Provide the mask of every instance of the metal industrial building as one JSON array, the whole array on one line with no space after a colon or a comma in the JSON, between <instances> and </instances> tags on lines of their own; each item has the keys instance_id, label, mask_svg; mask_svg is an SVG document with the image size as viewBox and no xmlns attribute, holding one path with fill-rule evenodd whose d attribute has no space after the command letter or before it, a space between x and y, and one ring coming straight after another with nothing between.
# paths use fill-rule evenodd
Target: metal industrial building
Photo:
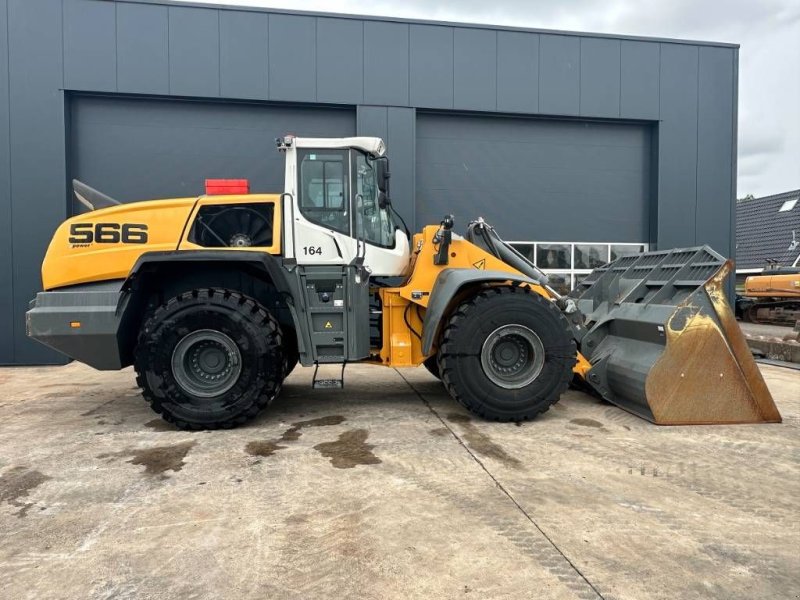
<instances>
[{"instance_id":1,"label":"metal industrial building","mask_svg":"<svg viewBox=\"0 0 800 600\"><path fill-rule=\"evenodd\" d=\"M202 194L205 177L250 178L253 191L282 191L283 167L273 139L288 132L306 136L378 135L386 139L392 163L392 197L412 228L454 212L458 231L480 214L544 266L569 278L614 255L644 246L663 248L707 243L723 254L733 255L738 47L734 45L308 13L137 0L0 0L0 167L0 364L60 362L62 358L25 338L24 311L40 284L38 268L54 228L74 210L68 182L75 177L121 200Z\"/></svg>"}]
</instances>

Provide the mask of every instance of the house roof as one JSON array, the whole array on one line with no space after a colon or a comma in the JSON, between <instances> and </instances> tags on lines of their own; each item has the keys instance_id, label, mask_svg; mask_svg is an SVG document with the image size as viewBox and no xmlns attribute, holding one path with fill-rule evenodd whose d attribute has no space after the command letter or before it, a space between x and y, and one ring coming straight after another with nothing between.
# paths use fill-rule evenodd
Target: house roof
<instances>
[{"instance_id":1,"label":"house roof","mask_svg":"<svg viewBox=\"0 0 800 600\"><path fill-rule=\"evenodd\" d=\"M753 198L738 200L736 204L736 270L763 268L767 266L769 260L774 260L784 266L790 266L797 258L800 253L800 189L761 198ZM798 243L793 250L789 250L794 238ZM792 206L791 200L797 200Z\"/></svg>"}]
</instances>

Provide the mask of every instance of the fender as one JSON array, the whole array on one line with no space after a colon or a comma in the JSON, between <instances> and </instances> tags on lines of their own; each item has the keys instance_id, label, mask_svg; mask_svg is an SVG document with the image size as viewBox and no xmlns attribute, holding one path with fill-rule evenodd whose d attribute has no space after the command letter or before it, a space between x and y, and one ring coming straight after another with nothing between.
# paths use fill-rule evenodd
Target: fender
<instances>
[{"instance_id":1,"label":"fender","mask_svg":"<svg viewBox=\"0 0 800 600\"><path fill-rule=\"evenodd\" d=\"M297 265L295 260L275 256L266 252L226 250L185 250L183 251L155 251L142 254L134 265L122 286L122 294L126 296L137 287L138 282L144 275L155 270L158 265L182 263L224 263L242 265L267 275L285 301L291 315L297 337L298 348L302 352L309 342L307 338L307 328L299 318L297 312L298 308L295 304L296 298L302 303L302 296L298 292L298 278L296 274Z\"/></svg>"},{"instance_id":2,"label":"fender","mask_svg":"<svg viewBox=\"0 0 800 600\"><path fill-rule=\"evenodd\" d=\"M426 357L431 354L434 341L446 312L453 299L464 286L479 283L493 283L510 281L516 283L522 283L540 285L538 281L520 274L515 274L504 271L461 269L444 269L437 277L430 295L431 299L426 310L423 322L422 345L422 352Z\"/></svg>"},{"instance_id":3,"label":"fender","mask_svg":"<svg viewBox=\"0 0 800 600\"><path fill-rule=\"evenodd\" d=\"M291 288L288 282L287 272L294 267L294 261L284 260L265 252L249 251L214 250L184 250L182 251L157 251L143 253L136 261L123 285L122 291L128 291L134 287L138 277L147 272L152 270L152 266L167 263L190 262L206 262L213 263L224 262L250 265L269 274L276 288L282 293L291 293Z\"/></svg>"}]
</instances>

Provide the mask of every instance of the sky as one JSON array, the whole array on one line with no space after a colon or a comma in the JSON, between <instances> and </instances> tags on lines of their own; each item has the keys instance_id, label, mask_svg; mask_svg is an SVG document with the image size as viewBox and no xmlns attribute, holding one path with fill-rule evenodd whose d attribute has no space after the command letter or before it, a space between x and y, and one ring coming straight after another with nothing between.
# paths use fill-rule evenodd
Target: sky
<instances>
[{"instance_id":1,"label":"sky","mask_svg":"<svg viewBox=\"0 0 800 600\"><path fill-rule=\"evenodd\" d=\"M800 188L800 0L436 0L213 0L212 3L368 15L590 32L740 43L739 82L738 198L750 194L759 197Z\"/></svg>"}]
</instances>

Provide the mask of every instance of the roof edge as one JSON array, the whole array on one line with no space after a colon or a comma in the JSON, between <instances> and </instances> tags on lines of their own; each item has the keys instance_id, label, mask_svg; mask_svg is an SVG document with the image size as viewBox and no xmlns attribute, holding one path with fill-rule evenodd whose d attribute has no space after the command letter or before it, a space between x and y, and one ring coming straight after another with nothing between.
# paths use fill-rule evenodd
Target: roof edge
<instances>
[{"instance_id":1,"label":"roof edge","mask_svg":"<svg viewBox=\"0 0 800 600\"><path fill-rule=\"evenodd\" d=\"M796 196L800 197L800 188L795 190L790 190L778 193L765 196L757 197L750 197L752 198L745 197L737 199L737 204L742 204L757 201L765 201L781 199L785 197L791 197Z\"/></svg>"},{"instance_id":2,"label":"roof edge","mask_svg":"<svg viewBox=\"0 0 800 600\"><path fill-rule=\"evenodd\" d=\"M659 43L739 49L741 44L726 42L719 42L656 37L571 31L551 29L519 27L476 23L405 18L376 15L362 15L350 13L341 13L297 10L281 8L219 4L214 2L173 0L114 0L118 3L157 5L172 7L188 7L247 12L268 13L329 18L352 19L370 21L454 27L498 31L505 31L606 39Z\"/></svg>"}]
</instances>

